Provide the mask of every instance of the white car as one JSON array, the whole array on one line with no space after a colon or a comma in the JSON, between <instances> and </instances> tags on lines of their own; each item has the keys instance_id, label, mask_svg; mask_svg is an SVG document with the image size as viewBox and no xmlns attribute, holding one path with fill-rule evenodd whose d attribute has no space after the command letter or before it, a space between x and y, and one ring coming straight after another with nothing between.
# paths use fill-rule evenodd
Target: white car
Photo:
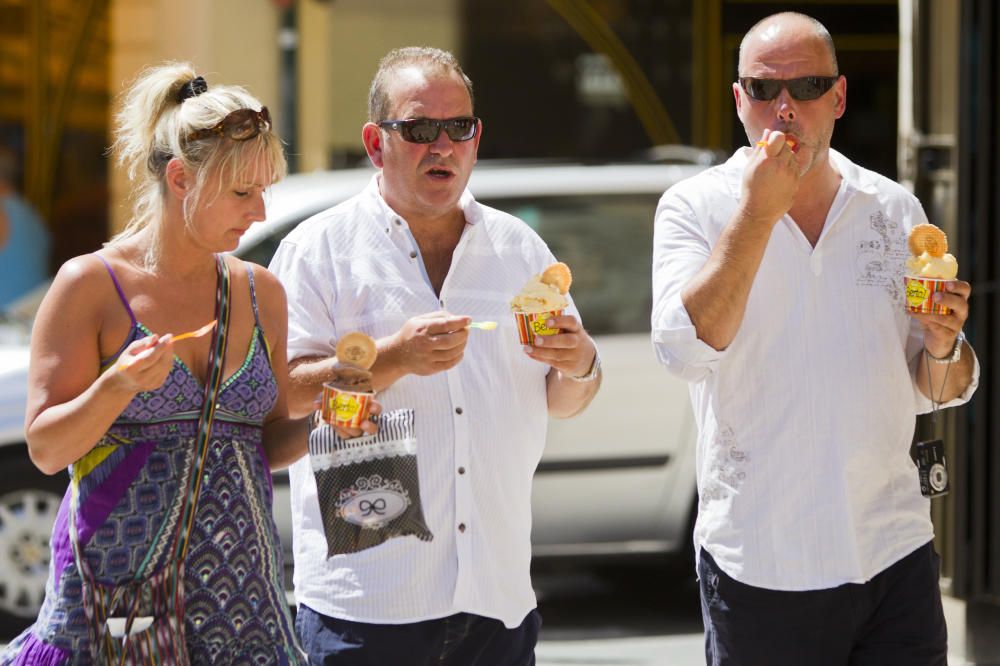
<instances>
[{"instance_id":1,"label":"white car","mask_svg":"<svg viewBox=\"0 0 1000 666\"><path fill-rule=\"evenodd\" d=\"M26 296L0 316L0 594L0 637L10 637L36 617L42 601L48 572L50 533L69 479L66 475L47 476L41 473L28 458L23 429L26 408L27 372L29 356L28 339L32 318L47 284Z\"/></svg>"},{"instance_id":2,"label":"white car","mask_svg":"<svg viewBox=\"0 0 1000 666\"><path fill-rule=\"evenodd\" d=\"M696 498L694 466L695 428L686 386L657 365L650 342L652 226L656 202L669 186L706 168L705 154L696 153L698 164L476 166L469 187L480 202L512 213L533 227L573 272L572 294L587 328L600 346L605 381L598 396L583 414L568 420L551 420L545 453L535 476L533 499L533 541L535 557L684 554L688 547ZM0 637L10 636L35 618L44 593L49 557L49 537L67 481L65 473L47 477L36 470L28 458L23 433L31 305L39 300L37 292L19 314L0 324L0 546ZM267 204L268 221L250 228L235 254L266 266L281 239L299 222L360 192L374 174L369 168L293 175L272 187ZM275 474L275 516L285 553L286 566L291 568L291 525L287 473Z\"/></svg>"}]
</instances>

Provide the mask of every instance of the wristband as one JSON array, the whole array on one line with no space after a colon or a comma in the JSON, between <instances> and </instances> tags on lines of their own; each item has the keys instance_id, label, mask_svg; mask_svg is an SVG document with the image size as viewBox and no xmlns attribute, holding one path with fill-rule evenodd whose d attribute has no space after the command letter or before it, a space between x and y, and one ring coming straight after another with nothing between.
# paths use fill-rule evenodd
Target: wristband
<instances>
[{"instance_id":1,"label":"wristband","mask_svg":"<svg viewBox=\"0 0 1000 666\"><path fill-rule=\"evenodd\" d=\"M956 338L954 346L950 354L944 357L935 357L928 352L927 354L932 361L939 364L949 364L957 362L961 359L961 355L962 349L965 339L964 333L960 332Z\"/></svg>"},{"instance_id":2,"label":"wristband","mask_svg":"<svg viewBox=\"0 0 1000 666\"><path fill-rule=\"evenodd\" d=\"M566 375L573 381L583 383L593 381L599 374L601 367L601 362L599 354L595 346L595 356L591 368L585 375L575 376Z\"/></svg>"}]
</instances>

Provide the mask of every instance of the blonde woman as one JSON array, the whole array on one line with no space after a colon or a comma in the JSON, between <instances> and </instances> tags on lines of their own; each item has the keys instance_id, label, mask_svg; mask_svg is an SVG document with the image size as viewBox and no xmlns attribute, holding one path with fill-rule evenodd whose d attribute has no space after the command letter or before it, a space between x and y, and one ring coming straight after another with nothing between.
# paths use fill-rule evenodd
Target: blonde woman
<instances>
[{"instance_id":1,"label":"blonde woman","mask_svg":"<svg viewBox=\"0 0 1000 666\"><path fill-rule=\"evenodd\" d=\"M31 459L47 474L68 468L72 480L54 529L48 592L37 622L11 644L0 663L302 663L285 599L281 552L271 510L270 467L285 466L306 452L306 423L289 419L286 404L286 302L282 287L266 269L221 254L234 249L250 225L265 218L263 192L286 171L280 139L273 133L269 111L241 87L208 85L190 65L171 63L145 71L125 94L117 120L115 152L134 183L133 220L99 252L74 258L61 267L40 309L33 334L26 430ZM180 339L185 330L201 333Z\"/></svg>"}]
</instances>

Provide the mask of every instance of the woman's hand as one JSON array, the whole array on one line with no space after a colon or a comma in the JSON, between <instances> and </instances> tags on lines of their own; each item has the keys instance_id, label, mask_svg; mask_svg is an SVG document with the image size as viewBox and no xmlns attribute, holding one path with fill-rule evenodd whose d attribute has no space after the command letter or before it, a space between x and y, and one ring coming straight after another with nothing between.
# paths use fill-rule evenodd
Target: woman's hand
<instances>
[{"instance_id":1,"label":"woman's hand","mask_svg":"<svg viewBox=\"0 0 1000 666\"><path fill-rule=\"evenodd\" d=\"M173 365L173 337L169 334L162 336L154 334L133 342L123 351L115 366L115 372L123 387L134 393L155 390L163 384Z\"/></svg>"}]
</instances>

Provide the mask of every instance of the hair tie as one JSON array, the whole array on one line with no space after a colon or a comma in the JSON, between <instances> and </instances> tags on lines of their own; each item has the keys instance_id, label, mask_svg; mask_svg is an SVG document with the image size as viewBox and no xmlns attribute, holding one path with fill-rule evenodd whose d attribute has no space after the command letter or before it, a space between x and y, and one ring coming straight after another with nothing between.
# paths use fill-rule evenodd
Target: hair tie
<instances>
[{"instance_id":1,"label":"hair tie","mask_svg":"<svg viewBox=\"0 0 1000 666\"><path fill-rule=\"evenodd\" d=\"M178 103L183 103L186 99L200 95L208 90L208 84L202 76L197 76L183 85L178 92L177 97Z\"/></svg>"}]
</instances>

